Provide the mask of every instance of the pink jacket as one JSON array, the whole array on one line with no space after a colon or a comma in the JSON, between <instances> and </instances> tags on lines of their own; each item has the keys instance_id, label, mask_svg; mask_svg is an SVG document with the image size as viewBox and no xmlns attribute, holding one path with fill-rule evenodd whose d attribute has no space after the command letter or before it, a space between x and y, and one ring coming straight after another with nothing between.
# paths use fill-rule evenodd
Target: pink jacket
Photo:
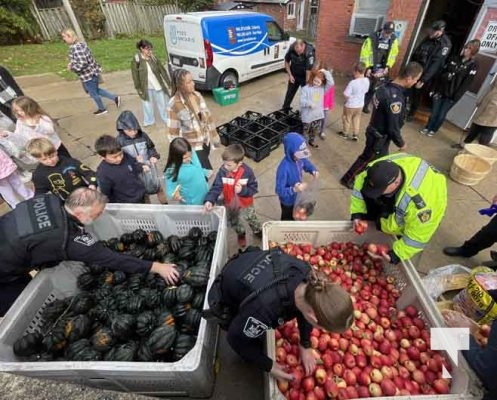
<instances>
[{"instance_id":1,"label":"pink jacket","mask_svg":"<svg viewBox=\"0 0 497 400\"><path fill-rule=\"evenodd\" d=\"M16 165L11 159L7 153L0 149L0 179L2 179L6 178L14 172L16 171L17 167Z\"/></svg>"},{"instance_id":2,"label":"pink jacket","mask_svg":"<svg viewBox=\"0 0 497 400\"><path fill-rule=\"evenodd\" d=\"M326 110L332 110L334 107L335 87L336 86L331 86L329 90L324 94L323 103L323 109Z\"/></svg>"}]
</instances>

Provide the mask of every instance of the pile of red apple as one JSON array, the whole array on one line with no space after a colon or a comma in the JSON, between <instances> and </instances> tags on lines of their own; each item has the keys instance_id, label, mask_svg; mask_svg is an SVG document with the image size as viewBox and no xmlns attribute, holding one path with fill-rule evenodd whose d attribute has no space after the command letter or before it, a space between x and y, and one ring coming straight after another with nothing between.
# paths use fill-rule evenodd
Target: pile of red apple
<instances>
[{"instance_id":1,"label":"pile of red apple","mask_svg":"<svg viewBox=\"0 0 497 400\"><path fill-rule=\"evenodd\" d=\"M370 258L368 245L335 242L326 246L314 247L308 244L299 245L288 243L280 246L285 252L307 261L314 267L325 273L331 281L338 283L351 294L354 304L354 322L351 328L341 334L327 332L314 328L311 335L311 347L318 364L312 375L306 376L299 359L299 331L295 320L286 323L275 331L276 347L276 361L295 377L293 382L278 380L278 386L286 399L298 400L349 399L389 396L446 394L450 392L450 380L442 378L442 364L450 373L451 365L440 353L430 350L430 338L429 329L414 306L410 305L403 310L396 310L396 301L399 296L394 277L383 274L383 261ZM276 242L269 245L276 246Z\"/></svg>"}]
</instances>

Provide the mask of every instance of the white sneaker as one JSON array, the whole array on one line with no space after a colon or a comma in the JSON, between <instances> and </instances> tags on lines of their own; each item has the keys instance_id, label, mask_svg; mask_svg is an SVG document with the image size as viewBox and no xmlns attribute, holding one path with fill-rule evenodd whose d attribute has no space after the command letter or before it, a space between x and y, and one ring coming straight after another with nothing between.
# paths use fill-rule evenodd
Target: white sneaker
<instances>
[{"instance_id":1,"label":"white sneaker","mask_svg":"<svg viewBox=\"0 0 497 400\"><path fill-rule=\"evenodd\" d=\"M325 140L326 136L327 135L323 132L319 134L319 137L323 140Z\"/></svg>"}]
</instances>

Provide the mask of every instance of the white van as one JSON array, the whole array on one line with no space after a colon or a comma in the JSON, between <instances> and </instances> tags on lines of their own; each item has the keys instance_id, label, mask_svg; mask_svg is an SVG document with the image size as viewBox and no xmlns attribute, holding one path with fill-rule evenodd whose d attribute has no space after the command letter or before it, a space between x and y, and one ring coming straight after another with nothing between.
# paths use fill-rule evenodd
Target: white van
<instances>
[{"instance_id":1,"label":"white van","mask_svg":"<svg viewBox=\"0 0 497 400\"><path fill-rule=\"evenodd\" d=\"M191 72L197 89L208 90L221 86L227 81L231 81L236 84L283 68L285 55L290 45L296 39L284 32L271 16L261 13L238 11L216 12L212 11L165 15L164 20L164 28L165 40L170 63L173 69L183 68Z\"/></svg>"}]
</instances>

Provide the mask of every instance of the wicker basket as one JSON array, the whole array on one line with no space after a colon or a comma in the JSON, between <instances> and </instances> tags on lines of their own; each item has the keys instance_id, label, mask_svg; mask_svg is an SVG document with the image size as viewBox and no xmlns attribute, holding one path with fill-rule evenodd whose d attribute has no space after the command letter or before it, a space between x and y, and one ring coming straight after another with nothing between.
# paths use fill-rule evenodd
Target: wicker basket
<instances>
[{"instance_id":1,"label":"wicker basket","mask_svg":"<svg viewBox=\"0 0 497 400\"><path fill-rule=\"evenodd\" d=\"M487 146L482 145L478 144L465 144L464 149L461 154L471 154L476 156L486 161L491 165L497 161L497 151Z\"/></svg>"},{"instance_id":2,"label":"wicker basket","mask_svg":"<svg viewBox=\"0 0 497 400\"><path fill-rule=\"evenodd\" d=\"M488 175L492 168L490 163L479 157L471 154L459 154L454 158L450 173L450 177L455 181L461 184L469 186L475 185Z\"/></svg>"}]
</instances>

